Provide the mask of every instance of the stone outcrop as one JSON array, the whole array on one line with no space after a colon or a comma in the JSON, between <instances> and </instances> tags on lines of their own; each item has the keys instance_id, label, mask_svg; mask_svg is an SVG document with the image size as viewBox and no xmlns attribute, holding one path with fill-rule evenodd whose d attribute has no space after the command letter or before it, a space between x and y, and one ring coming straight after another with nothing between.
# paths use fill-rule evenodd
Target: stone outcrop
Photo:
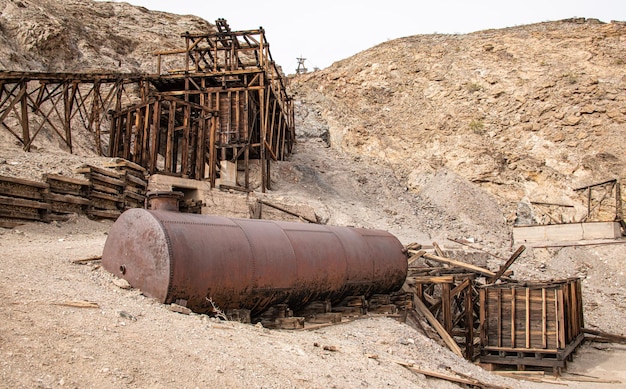
<instances>
[{"instance_id":1,"label":"stone outcrop","mask_svg":"<svg viewBox=\"0 0 626 389\"><path fill-rule=\"evenodd\" d=\"M297 76L292 80L292 89L303 107L300 122L324 130L331 146L374 162L389 164L413 192L420 192L420 182L445 168L477 184L498 197L508 211L507 219L514 220L518 201L541 201L581 205L583 200L571 188L616 177L626 178L626 57L623 49L626 42L626 22L603 23L596 20L578 18L461 35L420 35L389 41L338 62L324 70Z\"/></svg>"}]
</instances>

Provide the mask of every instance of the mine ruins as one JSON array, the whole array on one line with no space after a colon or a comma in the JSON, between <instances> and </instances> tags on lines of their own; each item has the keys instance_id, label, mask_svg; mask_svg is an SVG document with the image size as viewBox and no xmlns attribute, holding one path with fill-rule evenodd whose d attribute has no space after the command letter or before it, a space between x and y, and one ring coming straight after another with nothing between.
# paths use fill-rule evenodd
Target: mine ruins
<instances>
[{"instance_id":1,"label":"mine ruins","mask_svg":"<svg viewBox=\"0 0 626 389\"><path fill-rule=\"evenodd\" d=\"M353 188L370 188L361 170L394 176L354 157L350 163L328 150L328 137L300 137L300 125L310 131L312 117L331 110L321 104L302 107L320 96L306 89L317 77L338 80L322 71L309 72L299 57L296 75L287 77L273 59L264 29L234 31L225 19L217 19L212 31L179 32L177 48L153 51L153 71L95 71L77 72L9 70L0 71L0 122L7 145L0 180L0 225L3 229L3 257L2 281L35 278L45 291L36 292L23 286L0 288L5 321L0 338L3 353L2 378L10 386L85 386L160 387L194 385L247 386L251 368L258 377L249 386L309 387L391 383L398 385L495 388L569 384L618 386L625 371L609 377L571 371L582 346L610 344L624 354L623 317L607 328L593 316L593 326L588 325L586 280L594 264L587 260L575 273L554 271L544 278L545 258L537 272L519 264L545 255L557 257L560 249L606 248L619 265L624 261L623 173L568 187L578 201L529 200L512 223L494 222L495 236L507 227L506 239L479 240L465 234L425 234L394 223L393 232L358 215L343 221L323 211L341 181L356 180L341 190L341 207L359 209L360 195ZM149 339L134 342L129 349L155 352L151 362L167 359L185 340L174 336L182 330L195 340L188 350L219 354L220 362L203 358L205 378L188 377L189 381L166 380L177 368L150 374L132 361L129 371L114 361L127 339L138 339L144 331ZM356 359L359 372L334 380L327 365L321 378L310 372L281 375L269 364L274 356L289 368L289 353L299 355L313 371L321 360ZM40 335L61 327L53 352L39 339L30 347L53 356L49 363L25 358L17 339L31 342L26 323L43 322L32 332ZM42 271L39 262L18 267L31 246L34 255L45 257L49 245L59 269ZM262 342L254 356L242 356L254 340L265 337L281 344L287 355ZM211 331L248 341L223 349ZM104 355L96 343L81 349L80 343L97 335L114 350ZM246 361L237 372L229 368L229 351ZM50 144L58 145L50 158L69 158L58 165L44 161ZM406 203L406 186L385 199ZM377 205L396 220L402 216L380 200ZM623 300L623 285L618 282L611 287L617 300ZM369 343L360 346L342 341L348 334ZM64 347L76 369L62 367ZM336 180L321 177L333 169L344 174ZM60 311L67 316L79 311L77 319L57 319ZM185 374L193 375L193 363L183 362ZM46 321L30 318L31 312L42 312ZM394 178L377 186L394 188ZM34 367L48 373L41 375L27 372ZM38 176L21 167L35 165ZM63 344L65 338L76 339L75 346ZM302 192L318 199L307 203ZM432 181L447 181L445 173ZM619 316L624 304L616 302ZM484 183L484 176L470 184Z\"/></svg>"}]
</instances>

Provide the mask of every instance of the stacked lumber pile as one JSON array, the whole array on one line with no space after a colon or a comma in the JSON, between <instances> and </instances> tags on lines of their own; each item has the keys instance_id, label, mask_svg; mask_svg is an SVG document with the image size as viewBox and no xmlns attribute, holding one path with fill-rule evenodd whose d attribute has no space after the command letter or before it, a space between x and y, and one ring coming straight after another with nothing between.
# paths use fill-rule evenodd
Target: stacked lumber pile
<instances>
[{"instance_id":1,"label":"stacked lumber pile","mask_svg":"<svg viewBox=\"0 0 626 389\"><path fill-rule=\"evenodd\" d=\"M91 190L89 196L90 199L87 210L87 216L95 218L103 218L116 219L124 208L124 197L123 195L126 184L121 174L113 170L101 168L89 165L84 165L75 171L84 175L91 184Z\"/></svg>"},{"instance_id":2,"label":"stacked lumber pile","mask_svg":"<svg viewBox=\"0 0 626 389\"><path fill-rule=\"evenodd\" d=\"M271 307L259 316L252 318L252 322L260 322L265 328L284 329L314 329L353 320L367 316L379 315L395 319L403 322L406 321L407 312L412 309L412 294L401 291L389 294L376 294L368 297L361 295L347 296L342 300L333 304L329 301L313 301L292 311L287 304L278 304ZM227 312L229 318L231 313Z\"/></svg>"},{"instance_id":3,"label":"stacked lumber pile","mask_svg":"<svg viewBox=\"0 0 626 389\"><path fill-rule=\"evenodd\" d=\"M184 199L179 202L179 208L180 212L186 213L190 213L201 214L201 210L204 205L204 204L201 200L191 199Z\"/></svg>"},{"instance_id":4,"label":"stacked lumber pile","mask_svg":"<svg viewBox=\"0 0 626 389\"><path fill-rule=\"evenodd\" d=\"M143 208L145 204L148 182L146 178L147 172L143 167L135 163L120 158L116 158L103 166L114 169L121 175L121 179L125 182L123 193L124 210L132 208Z\"/></svg>"},{"instance_id":5,"label":"stacked lumber pile","mask_svg":"<svg viewBox=\"0 0 626 389\"><path fill-rule=\"evenodd\" d=\"M126 160L118 158L106 163L104 168L85 164L74 171L85 176L83 179L51 174L44 174L45 182L33 181L20 178L0 176L0 219L0 227L12 228L28 220L49 222L67 220L73 214L85 214L91 218L117 219L123 211L132 208L145 208L148 184L146 170L141 166ZM180 202L180 212L200 213L204 202L193 199L188 199Z\"/></svg>"},{"instance_id":6,"label":"stacked lumber pile","mask_svg":"<svg viewBox=\"0 0 626 389\"><path fill-rule=\"evenodd\" d=\"M50 206L49 220L67 220L71 214L84 214L87 210L89 203L89 196L91 184L87 180L72 178L54 174L45 174L45 180L49 187L48 193L44 194L44 198Z\"/></svg>"},{"instance_id":7,"label":"stacked lumber pile","mask_svg":"<svg viewBox=\"0 0 626 389\"><path fill-rule=\"evenodd\" d=\"M45 196L49 188L48 184L18 178L10 177L0 176L0 217L15 220L47 221L50 206L46 201ZM1 227L13 227L20 223L9 221L3 221Z\"/></svg>"}]
</instances>

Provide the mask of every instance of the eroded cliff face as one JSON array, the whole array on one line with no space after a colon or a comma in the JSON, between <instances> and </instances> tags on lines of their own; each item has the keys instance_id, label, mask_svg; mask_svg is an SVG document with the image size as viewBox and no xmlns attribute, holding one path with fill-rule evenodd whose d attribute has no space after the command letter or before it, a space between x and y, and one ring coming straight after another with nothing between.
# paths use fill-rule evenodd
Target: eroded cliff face
<instances>
[{"instance_id":1,"label":"eroded cliff face","mask_svg":"<svg viewBox=\"0 0 626 389\"><path fill-rule=\"evenodd\" d=\"M203 19L193 16L183 16L151 11L125 3L105 2L96 2L89 0L58 1L54 0L0 0L0 69L5 70L27 70L53 72L81 72L100 71L145 72L152 73L156 71L156 59L153 52L178 48L185 44L179 36L185 32L210 32L214 28Z\"/></svg>"},{"instance_id":2,"label":"eroded cliff face","mask_svg":"<svg viewBox=\"0 0 626 389\"><path fill-rule=\"evenodd\" d=\"M602 23L596 20L573 19L497 30L488 30L465 35L425 35L409 37L387 42L336 63L324 70L295 77L292 86L300 107L298 120L304 127L317 129L312 134L328 137L331 146L370 161L388 164L412 192L420 193L423 184L444 168L478 185L500 198L510 221L514 220L518 202L540 201L577 205L578 218L584 210L582 196L572 188L612 178L626 177L626 22Z\"/></svg>"}]
</instances>

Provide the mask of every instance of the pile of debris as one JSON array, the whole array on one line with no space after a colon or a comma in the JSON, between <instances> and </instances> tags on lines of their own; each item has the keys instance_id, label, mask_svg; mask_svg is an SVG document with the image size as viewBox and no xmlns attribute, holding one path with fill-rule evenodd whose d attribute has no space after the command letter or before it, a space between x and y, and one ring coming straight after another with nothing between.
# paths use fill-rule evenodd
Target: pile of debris
<instances>
[{"instance_id":1,"label":"pile of debris","mask_svg":"<svg viewBox=\"0 0 626 389\"><path fill-rule=\"evenodd\" d=\"M496 272L447 257L437 243L433 243L434 253L427 253L418 243L405 246L409 259L409 272L403 291L412 293L415 310L426 320L435 333L422 323L419 316L413 320L424 332L437 340L441 339L454 353L471 361L478 359L483 367L489 370L514 367L518 370L529 368L551 368L556 376L560 375L587 332L584 328L581 282L580 278L573 278L543 282L523 282L512 278L512 272L508 270L514 262L525 250L525 246L520 246ZM606 337L607 333L594 334Z\"/></svg>"}]
</instances>

